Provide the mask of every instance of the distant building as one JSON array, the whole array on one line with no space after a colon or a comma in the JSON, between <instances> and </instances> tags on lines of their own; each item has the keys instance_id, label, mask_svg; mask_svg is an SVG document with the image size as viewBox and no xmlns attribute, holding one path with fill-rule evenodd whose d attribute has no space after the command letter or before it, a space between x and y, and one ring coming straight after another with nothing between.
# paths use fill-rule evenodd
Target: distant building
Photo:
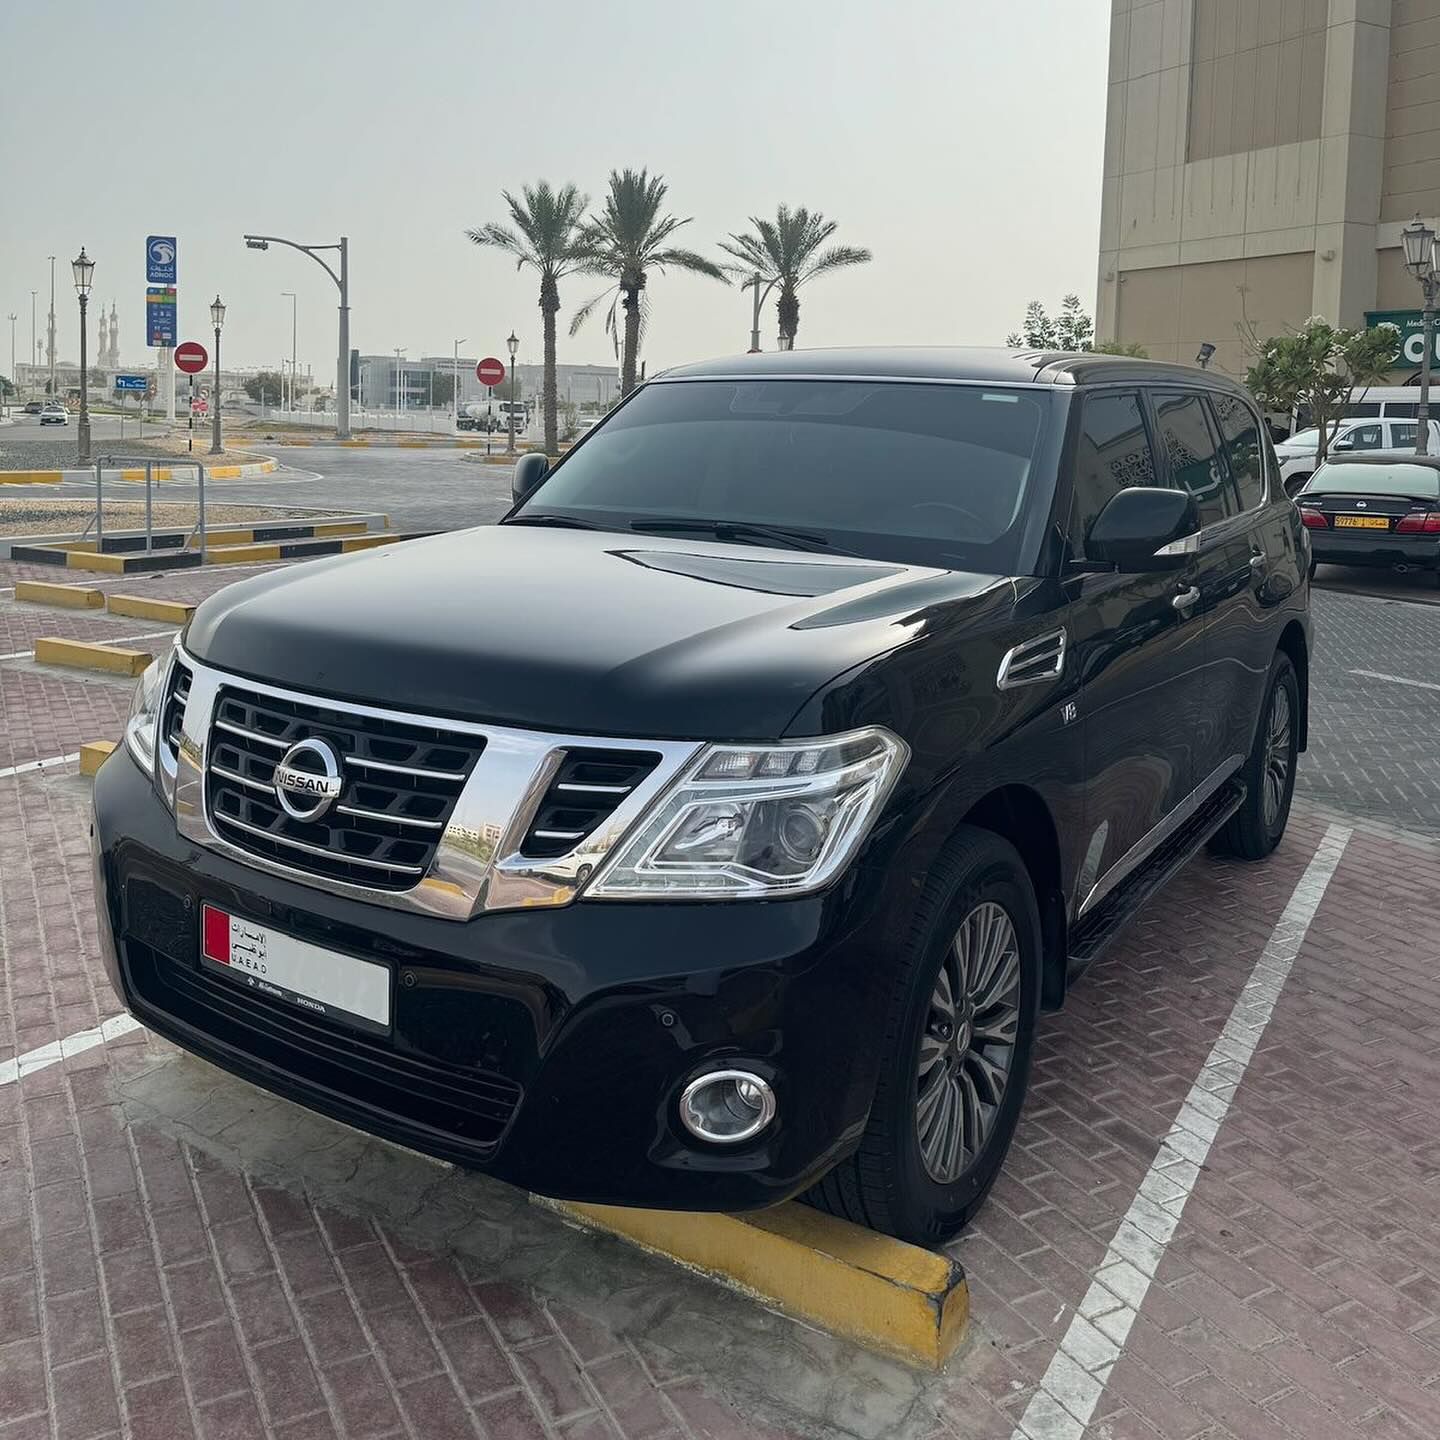
<instances>
[{"instance_id":1,"label":"distant building","mask_svg":"<svg viewBox=\"0 0 1440 1440\"><path fill-rule=\"evenodd\" d=\"M1096 327L1099 338L1140 343L1153 358L1192 363L1204 341L1216 345L1215 367L1239 376L1251 360L1245 335L1264 337L1299 327L1312 313L1351 327L1388 319L1401 326L1405 345L1395 379L1406 379L1418 366L1420 288L1404 269L1400 232L1418 211L1435 228L1440 208L1440 0L1115 0L1112 15Z\"/></svg>"}]
</instances>

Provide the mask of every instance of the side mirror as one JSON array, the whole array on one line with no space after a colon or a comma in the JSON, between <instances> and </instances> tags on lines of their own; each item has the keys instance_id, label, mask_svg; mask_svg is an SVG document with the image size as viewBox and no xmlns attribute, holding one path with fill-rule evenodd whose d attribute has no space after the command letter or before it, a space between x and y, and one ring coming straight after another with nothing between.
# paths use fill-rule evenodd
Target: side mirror
<instances>
[{"instance_id":1,"label":"side mirror","mask_svg":"<svg viewBox=\"0 0 1440 1440\"><path fill-rule=\"evenodd\" d=\"M1329 448L1335 452L1341 452L1352 451L1356 448L1354 442L1348 438L1338 438L1333 442Z\"/></svg>"},{"instance_id":2,"label":"side mirror","mask_svg":"<svg viewBox=\"0 0 1440 1440\"><path fill-rule=\"evenodd\" d=\"M548 457L541 453L531 453L521 456L516 462L512 477L512 498L514 503L518 504L528 497L537 487L548 471L549 465Z\"/></svg>"},{"instance_id":3,"label":"side mirror","mask_svg":"<svg viewBox=\"0 0 1440 1440\"><path fill-rule=\"evenodd\" d=\"M1085 542L1086 556L1091 560L1114 565L1123 573L1144 573L1181 567L1188 558L1185 553L1159 554L1162 549L1197 533L1201 527L1194 499L1186 491L1164 488L1136 487L1119 491L1104 507L1091 526Z\"/></svg>"}]
</instances>

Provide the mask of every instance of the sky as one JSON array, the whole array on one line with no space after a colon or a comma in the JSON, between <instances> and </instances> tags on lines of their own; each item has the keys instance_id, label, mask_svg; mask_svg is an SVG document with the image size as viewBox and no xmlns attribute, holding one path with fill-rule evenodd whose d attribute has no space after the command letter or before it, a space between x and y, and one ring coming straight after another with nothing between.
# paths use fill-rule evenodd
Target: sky
<instances>
[{"instance_id":1,"label":"sky","mask_svg":"<svg viewBox=\"0 0 1440 1440\"><path fill-rule=\"evenodd\" d=\"M16 313L17 359L29 348L32 288L43 342L53 253L60 358L78 355L76 303L68 263L83 245L96 263L93 300L118 307L122 363L144 364L145 236L177 235L180 337L208 341L208 305L218 290L225 300L224 364L275 367L291 347L291 290L296 293L299 364L333 378L337 291L314 261L293 250L248 251L240 236L249 230L318 244L349 236L353 346L363 353L447 354L500 355L513 328L523 362L541 359L537 283L498 254L473 247L463 231L505 216L501 192L535 180L573 181L598 201L611 168L647 167L669 181L668 209L692 220L675 241L721 260L715 242L787 202L839 221L835 242L870 247L875 259L802 289L798 346L1001 343L1032 297L1053 306L1070 290L1094 307L1109 17L1108 0L738 0L706 6L669 0L532 0L527 4L326 0L68 2L65 6L8 4L0 20L0 316ZM750 293L674 270L649 280L652 317L643 352L650 370L747 348ZM598 312L574 340L567 337L569 312L605 285L582 276L564 283L560 361L614 363ZM762 320L762 347L774 348L773 303ZM8 325L0 331L0 367L9 371Z\"/></svg>"}]
</instances>

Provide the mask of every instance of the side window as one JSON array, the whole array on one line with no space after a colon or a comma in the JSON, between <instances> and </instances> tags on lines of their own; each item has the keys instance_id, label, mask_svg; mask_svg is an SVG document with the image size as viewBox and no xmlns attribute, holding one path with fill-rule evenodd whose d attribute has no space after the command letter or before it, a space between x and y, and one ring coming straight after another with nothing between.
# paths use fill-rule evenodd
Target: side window
<instances>
[{"instance_id":1,"label":"side window","mask_svg":"<svg viewBox=\"0 0 1440 1440\"><path fill-rule=\"evenodd\" d=\"M1219 424L1231 474L1238 491L1242 511L1252 510L1264 502L1266 492L1262 433L1254 414L1244 402L1232 395L1212 393L1210 397L1213 410Z\"/></svg>"},{"instance_id":2,"label":"side window","mask_svg":"<svg viewBox=\"0 0 1440 1440\"><path fill-rule=\"evenodd\" d=\"M1345 432L1345 437L1350 443L1351 448L1357 450L1373 450L1383 448L1383 434L1381 425L1379 423L1356 426Z\"/></svg>"},{"instance_id":3,"label":"side window","mask_svg":"<svg viewBox=\"0 0 1440 1440\"><path fill-rule=\"evenodd\" d=\"M1238 508L1222 457L1218 454L1216 442L1207 417L1205 401L1198 393L1174 393L1156 392L1154 397L1159 429L1158 439L1168 458L1173 483L1191 494L1195 501L1202 528L1238 512Z\"/></svg>"},{"instance_id":4,"label":"side window","mask_svg":"<svg viewBox=\"0 0 1440 1440\"><path fill-rule=\"evenodd\" d=\"M1137 393L1129 392L1089 394L1085 399L1075 461L1071 532L1072 554L1083 557L1085 537L1098 514L1115 494L1124 488L1156 486L1157 478L1150 442Z\"/></svg>"},{"instance_id":5,"label":"side window","mask_svg":"<svg viewBox=\"0 0 1440 1440\"><path fill-rule=\"evenodd\" d=\"M1408 422L1396 422L1391 425L1392 446L1396 448L1409 448L1414 446L1418 430L1418 423Z\"/></svg>"}]
</instances>

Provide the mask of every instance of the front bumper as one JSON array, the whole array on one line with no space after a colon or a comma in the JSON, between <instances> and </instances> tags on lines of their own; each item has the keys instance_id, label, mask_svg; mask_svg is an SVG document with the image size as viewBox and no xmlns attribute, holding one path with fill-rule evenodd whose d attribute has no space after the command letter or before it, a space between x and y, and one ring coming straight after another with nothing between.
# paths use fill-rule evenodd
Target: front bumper
<instances>
[{"instance_id":1,"label":"front bumper","mask_svg":"<svg viewBox=\"0 0 1440 1440\"><path fill-rule=\"evenodd\" d=\"M378 907L260 872L184 839L151 784L121 747L96 776L93 832L102 951L112 984L131 1014L167 1038L247 1080L377 1135L560 1199L693 1210L754 1208L780 1202L812 1183L859 1141L874 1090L885 978L881 865L860 866L824 895L781 902L711 904L599 902L485 915L459 922ZM361 1034L209 977L197 960L201 900L319 945L382 962L392 969L393 1034L383 1039ZM742 1063L768 1078L777 1094L778 1118L760 1138L737 1146L704 1146L680 1127L676 1106L683 1086L700 1071Z\"/></svg>"}]
</instances>

